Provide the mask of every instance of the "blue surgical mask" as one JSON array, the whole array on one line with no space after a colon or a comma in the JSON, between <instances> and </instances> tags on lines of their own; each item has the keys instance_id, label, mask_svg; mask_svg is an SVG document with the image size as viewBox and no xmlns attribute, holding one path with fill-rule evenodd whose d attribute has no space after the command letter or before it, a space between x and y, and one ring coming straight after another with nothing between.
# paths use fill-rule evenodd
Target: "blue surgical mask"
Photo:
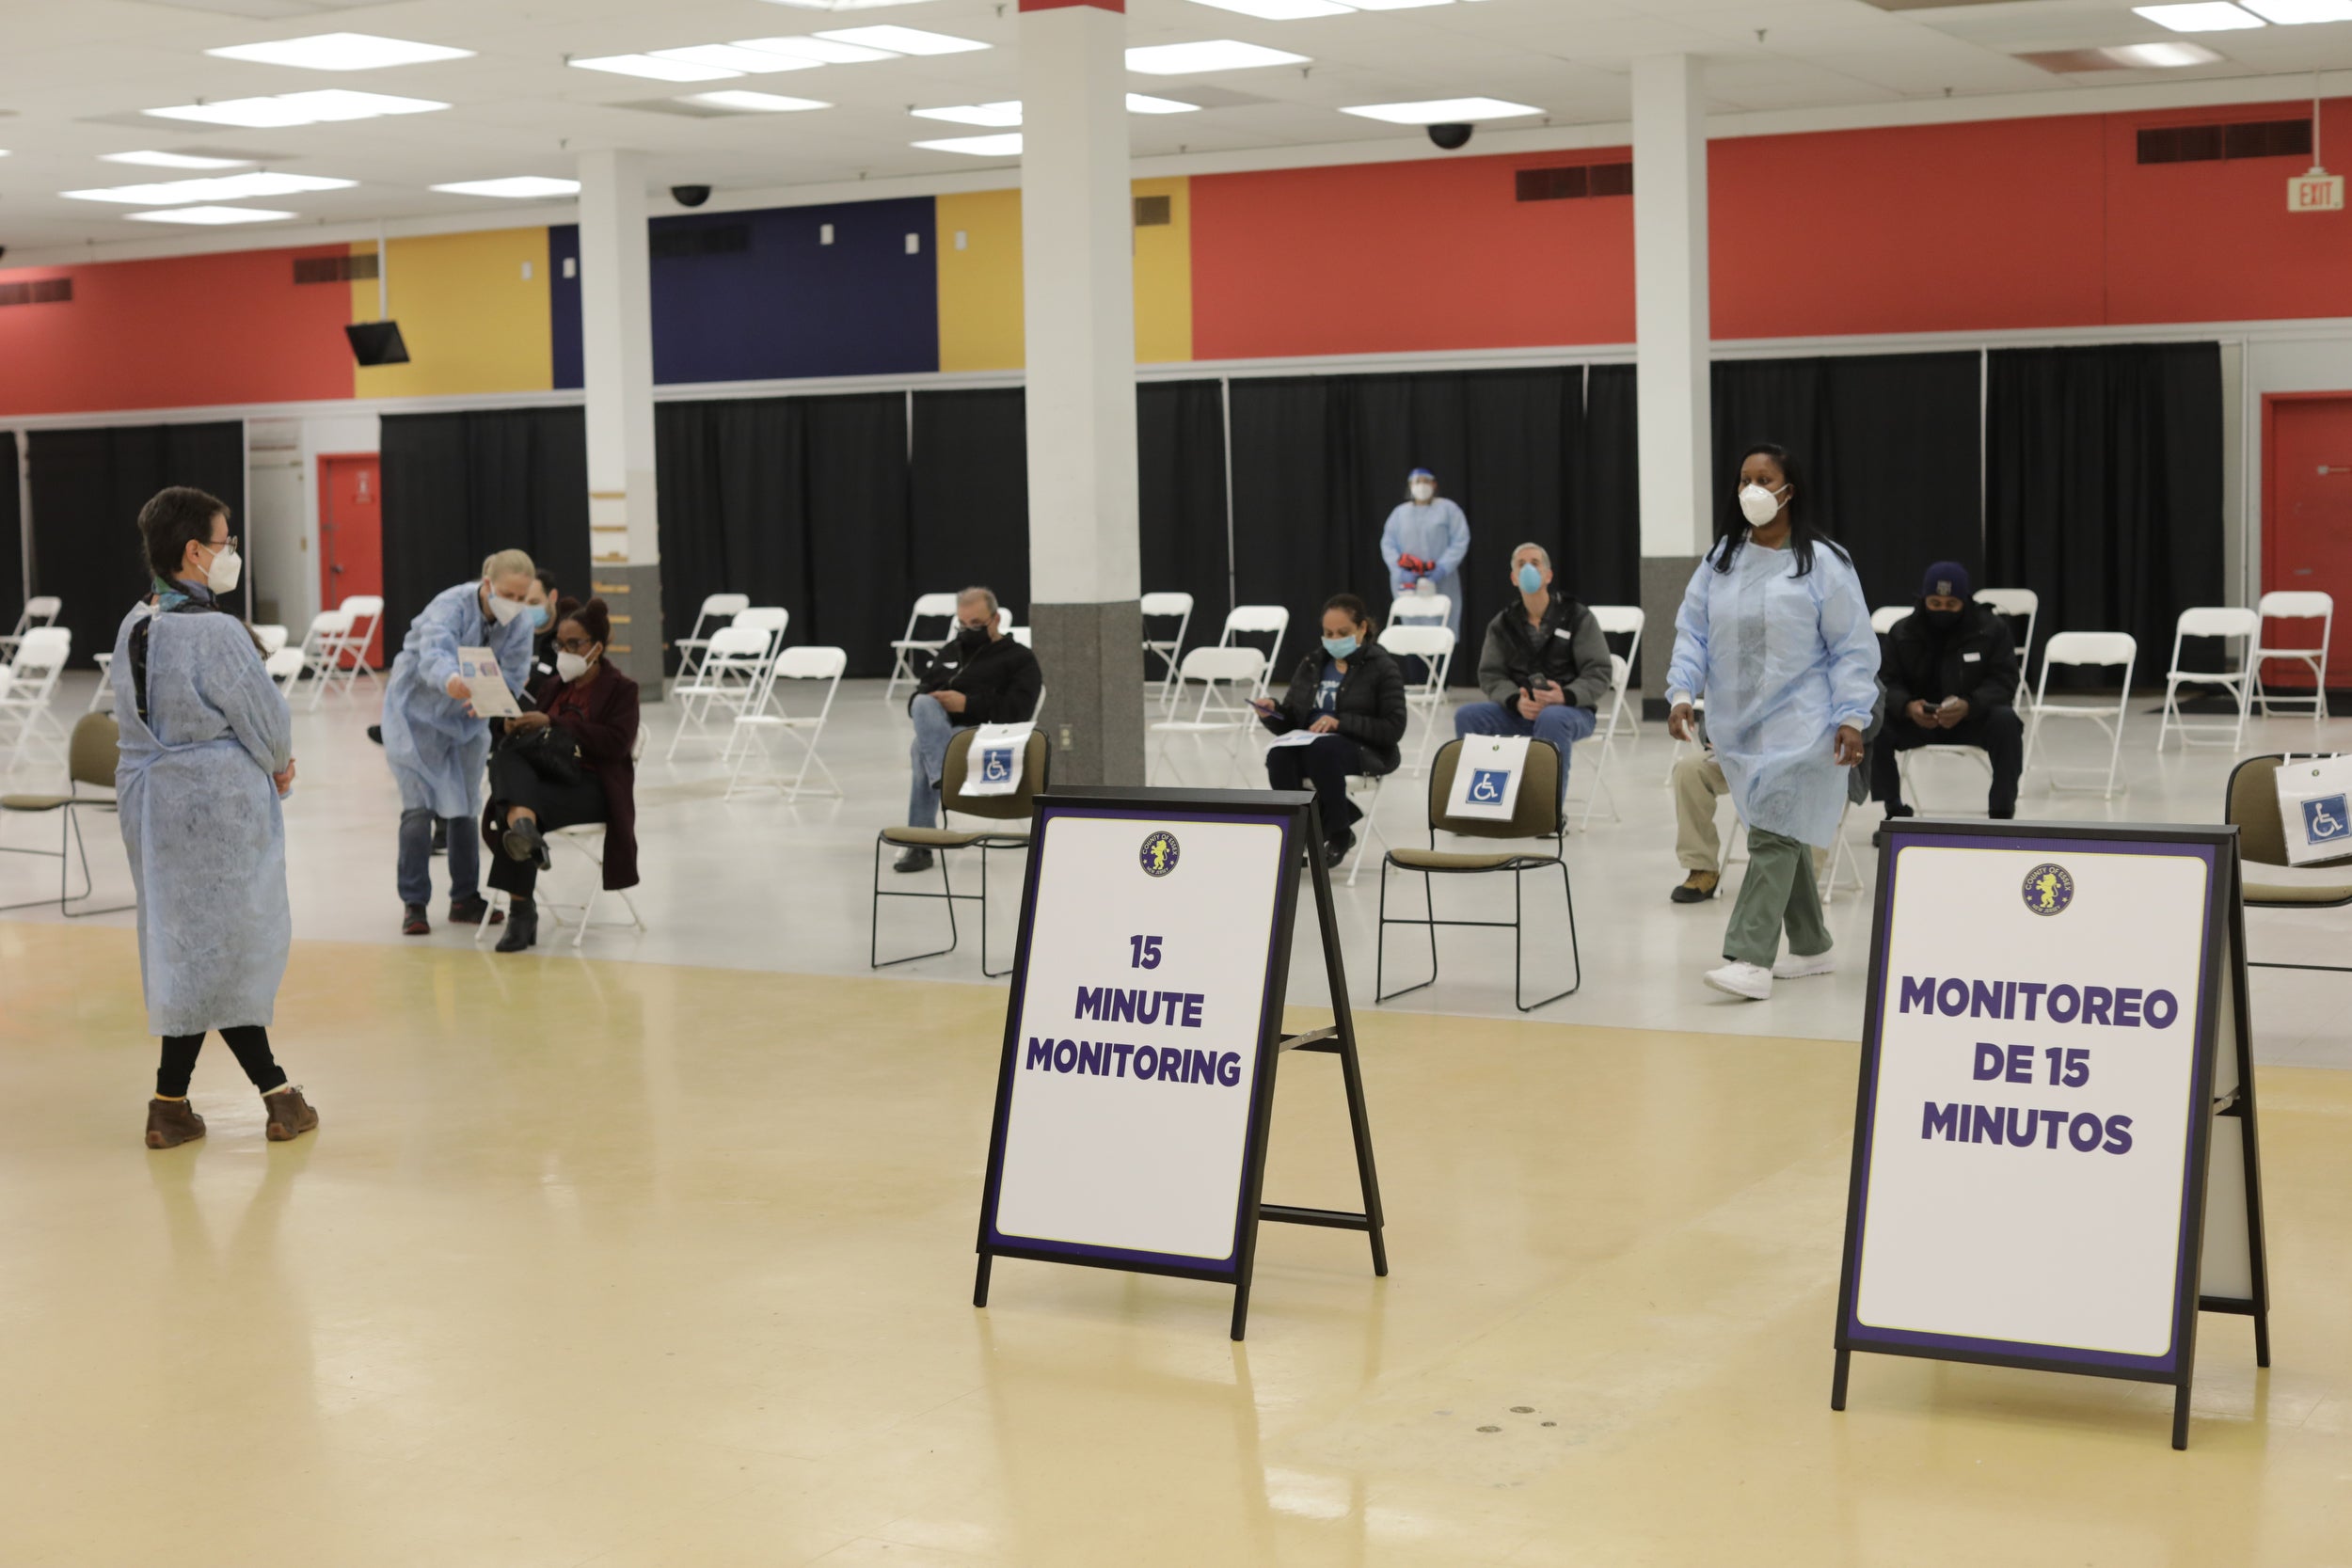
<instances>
[{"instance_id":1,"label":"blue surgical mask","mask_svg":"<svg viewBox=\"0 0 2352 1568\"><path fill-rule=\"evenodd\" d=\"M1352 636L1339 638L1324 637L1322 644L1329 657L1335 659L1345 659L1357 652L1359 646L1358 639Z\"/></svg>"},{"instance_id":2,"label":"blue surgical mask","mask_svg":"<svg viewBox=\"0 0 2352 1568\"><path fill-rule=\"evenodd\" d=\"M548 624L550 616L549 609L545 605L529 606L533 629L544 629Z\"/></svg>"},{"instance_id":3,"label":"blue surgical mask","mask_svg":"<svg viewBox=\"0 0 2352 1568\"><path fill-rule=\"evenodd\" d=\"M1532 595L1541 591L1544 585L1539 570L1533 562L1521 564L1517 574L1517 583L1522 593Z\"/></svg>"}]
</instances>

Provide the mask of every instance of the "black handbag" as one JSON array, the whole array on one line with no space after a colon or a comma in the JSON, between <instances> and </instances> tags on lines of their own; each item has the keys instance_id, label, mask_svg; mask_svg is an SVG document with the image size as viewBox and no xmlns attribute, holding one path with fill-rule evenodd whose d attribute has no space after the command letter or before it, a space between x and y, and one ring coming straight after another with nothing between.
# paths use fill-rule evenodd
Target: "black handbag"
<instances>
[{"instance_id":1,"label":"black handbag","mask_svg":"<svg viewBox=\"0 0 2352 1568\"><path fill-rule=\"evenodd\" d=\"M574 785L587 777L579 740L560 723L551 723L516 734L508 743L528 766L548 783L560 785Z\"/></svg>"}]
</instances>

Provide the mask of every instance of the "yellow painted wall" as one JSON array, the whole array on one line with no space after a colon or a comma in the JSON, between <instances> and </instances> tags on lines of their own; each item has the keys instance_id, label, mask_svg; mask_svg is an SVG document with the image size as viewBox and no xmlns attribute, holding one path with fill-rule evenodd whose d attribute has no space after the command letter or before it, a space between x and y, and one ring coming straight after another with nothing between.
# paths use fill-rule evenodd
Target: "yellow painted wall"
<instances>
[{"instance_id":1,"label":"yellow painted wall","mask_svg":"<svg viewBox=\"0 0 2352 1568\"><path fill-rule=\"evenodd\" d=\"M1025 361L1021 209L1018 190L936 197L940 368L944 372L1019 369ZM1169 196L1171 223L1135 230L1136 357L1143 362L1183 361L1193 357L1191 240L1188 179L1136 181L1133 194Z\"/></svg>"},{"instance_id":2,"label":"yellow painted wall","mask_svg":"<svg viewBox=\"0 0 2352 1568\"><path fill-rule=\"evenodd\" d=\"M355 394L360 398L438 395L548 389L552 384L548 232L544 227L392 239L389 245L389 312L399 325L412 362L357 370ZM377 315L377 282L368 278L352 282L352 320L372 322ZM354 244L353 254L373 254L373 244Z\"/></svg>"}]
</instances>

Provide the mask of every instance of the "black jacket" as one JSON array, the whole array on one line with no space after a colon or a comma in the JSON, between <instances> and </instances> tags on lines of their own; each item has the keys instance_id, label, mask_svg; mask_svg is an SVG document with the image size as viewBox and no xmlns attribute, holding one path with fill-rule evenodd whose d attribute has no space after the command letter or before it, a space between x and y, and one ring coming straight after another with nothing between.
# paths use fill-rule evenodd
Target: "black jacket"
<instances>
[{"instance_id":1,"label":"black jacket","mask_svg":"<svg viewBox=\"0 0 2352 1568\"><path fill-rule=\"evenodd\" d=\"M1401 762L1400 743L1406 728L1407 714L1402 671L1394 658L1375 641L1361 647L1349 658L1333 704L1340 735L1358 742L1364 752L1365 773L1377 776L1396 770ZM1278 734L1311 726L1319 714L1317 700L1327 656L1318 648L1301 660L1275 714L1261 720L1264 726Z\"/></svg>"},{"instance_id":2,"label":"black jacket","mask_svg":"<svg viewBox=\"0 0 2352 1568\"><path fill-rule=\"evenodd\" d=\"M1015 723L1032 719L1042 687L1041 670L1031 651L1009 636L997 638L968 656L952 641L934 657L917 687L917 696L946 689L961 692L966 700L963 711L948 714L954 727L970 727L984 723Z\"/></svg>"},{"instance_id":3,"label":"black jacket","mask_svg":"<svg viewBox=\"0 0 2352 1568\"><path fill-rule=\"evenodd\" d=\"M1531 626L1523 604L1515 596L1486 627L1478 667L1478 685L1491 701L1507 707L1522 689L1551 680L1561 687L1570 704L1597 711L1613 691L1613 672L1606 641L1589 609L1554 590L1549 598L1542 626Z\"/></svg>"},{"instance_id":4,"label":"black jacket","mask_svg":"<svg viewBox=\"0 0 2352 1568\"><path fill-rule=\"evenodd\" d=\"M1897 624L1885 634L1886 656L1883 660L1887 721L1909 722L1903 713L1913 700L1923 700L1931 707L1954 695L1967 701L1972 715L2014 705L2019 674L2013 641L2006 622L1988 607L1972 601L1963 606L1958 626L1939 637L1919 610Z\"/></svg>"}]
</instances>

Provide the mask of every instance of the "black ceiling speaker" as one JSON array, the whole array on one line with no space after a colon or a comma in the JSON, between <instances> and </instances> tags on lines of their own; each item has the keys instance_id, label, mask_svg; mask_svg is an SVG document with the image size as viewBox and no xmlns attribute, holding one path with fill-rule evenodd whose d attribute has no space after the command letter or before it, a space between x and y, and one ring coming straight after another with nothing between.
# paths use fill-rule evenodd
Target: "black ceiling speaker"
<instances>
[{"instance_id":1,"label":"black ceiling speaker","mask_svg":"<svg viewBox=\"0 0 2352 1568\"><path fill-rule=\"evenodd\" d=\"M376 322L350 324L344 329L358 364L363 367L407 363L411 359L396 322L389 320Z\"/></svg>"}]
</instances>

